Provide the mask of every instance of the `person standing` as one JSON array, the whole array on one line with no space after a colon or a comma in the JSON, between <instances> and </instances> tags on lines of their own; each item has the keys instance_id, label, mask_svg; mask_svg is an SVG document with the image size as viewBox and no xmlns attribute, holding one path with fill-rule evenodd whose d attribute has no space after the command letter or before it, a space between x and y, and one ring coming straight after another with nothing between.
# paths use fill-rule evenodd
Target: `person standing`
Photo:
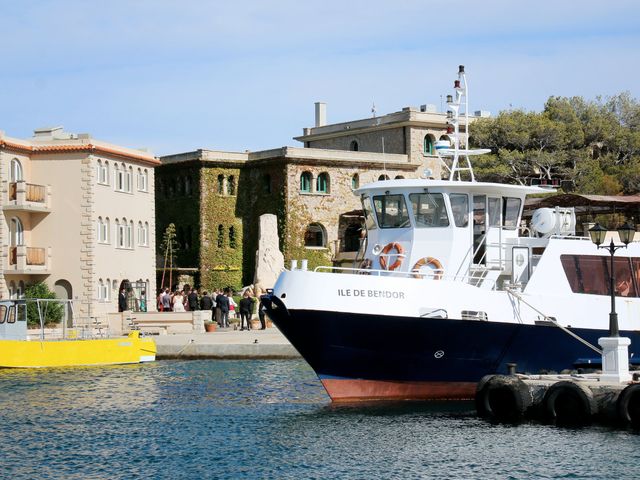
<instances>
[{"instance_id":1,"label":"person standing","mask_svg":"<svg viewBox=\"0 0 640 480\"><path fill-rule=\"evenodd\" d=\"M122 288L119 295L118 300L118 310L119 312L123 312L127 310L127 299L126 292L124 288Z\"/></svg>"},{"instance_id":2,"label":"person standing","mask_svg":"<svg viewBox=\"0 0 640 480\"><path fill-rule=\"evenodd\" d=\"M200 309L199 304L198 291L195 287L189 294L188 296L188 300L189 310L191 311L195 311Z\"/></svg>"},{"instance_id":3,"label":"person standing","mask_svg":"<svg viewBox=\"0 0 640 480\"><path fill-rule=\"evenodd\" d=\"M177 291L173 298L172 303L173 301L173 311L176 312L185 312L184 303L184 296L183 296L181 291Z\"/></svg>"},{"instance_id":4,"label":"person standing","mask_svg":"<svg viewBox=\"0 0 640 480\"><path fill-rule=\"evenodd\" d=\"M139 308L141 312L146 312L147 310L147 308L146 291L142 289L141 294L139 301Z\"/></svg>"},{"instance_id":5,"label":"person standing","mask_svg":"<svg viewBox=\"0 0 640 480\"><path fill-rule=\"evenodd\" d=\"M253 300L250 295L250 292L247 288L244 293L243 297L240 301L239 306L240 315L241 319L241 330L251 330L251 324L250 324L253 308ZM246 327L244 326L246 321Z\"/></svg>"},{"instance_id":6,"label":"person standing","mask_svg":"<svg viewBox=\"0 0 640 480\"><path fill-rule=\"evenodd\" d=\"M162 296L161 295L161 300L163 308L163 311L171 311L171 297L169 288L166 288Z\"/></svg>"},{"instance_id":7,"label":"person standing","mask_svg":"<svg viewBox=\"0 0 640 480\"><path fill-rule=\"evenodd\" d=\"M205 290L204 289L203 293L202 297L201 297L199 306L200 310L205 311L213 310L213 308L214 304L212 298L207 294L209 293Z\"/></svg>"},{"instance_id":8,"label":"person standing","mask_svg":"<svg viewBox=\"0 0 640 480\"><path fill-rule=\"evenodd\" d=\"M223 292L216 297L216 301L217 307L220 311L220 324L223 329L229 326L229 308L230 304L228 295L230 294L230 290L226 288Z\"/></svg>"}]
</instances>

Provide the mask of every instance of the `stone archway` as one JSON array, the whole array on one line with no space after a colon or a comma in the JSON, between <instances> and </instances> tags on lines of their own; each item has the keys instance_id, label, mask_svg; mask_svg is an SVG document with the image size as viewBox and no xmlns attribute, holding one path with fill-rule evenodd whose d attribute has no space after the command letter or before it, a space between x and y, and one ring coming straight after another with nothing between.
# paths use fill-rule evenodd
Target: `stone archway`
<instances>
[{"instance_id":1,"label":"stone archway","mask_svg":"<svg viewBox=\"0 0 640 480\"><path fill-rule=\"evenodd\" d=\"M55 281L54 288L54 292L57 298L65 300L71 300L73 297L72 285L69 281L62 279ZM68 319L69 325L72 325L73 317L73 309L69 309L68 314L69 315Z\"/></svg>"}]
</instances>

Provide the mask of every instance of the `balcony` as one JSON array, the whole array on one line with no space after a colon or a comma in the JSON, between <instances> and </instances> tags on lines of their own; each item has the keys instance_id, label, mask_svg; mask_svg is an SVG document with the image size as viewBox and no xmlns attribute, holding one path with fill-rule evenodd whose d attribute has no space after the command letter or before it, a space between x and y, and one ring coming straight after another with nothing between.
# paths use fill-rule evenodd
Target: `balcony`
<instances>
[{"instance_id":1,"label":"balcony","mask_svg":"<svg viewBox=\"0 0 640 480\"><path fill-rule=\"evenodd\" d=\"M41 248L29 247L25 245L8 246L8 266L3 273L8 274L32 274L49 275L51 266L51 248Z\"/></svg>"},{"instance_id":2,"label":"balcony","mask_svg":"<svg viewBox=\"0 0 640 480\"><path fill-rule=\"evenodd\" d=\"M3 210L22 210L47 213L51 212L50 200L51 200L51 186L33 184L22 181L8 183L8 202L3 206Z\"/></svg>"}]
</instances>

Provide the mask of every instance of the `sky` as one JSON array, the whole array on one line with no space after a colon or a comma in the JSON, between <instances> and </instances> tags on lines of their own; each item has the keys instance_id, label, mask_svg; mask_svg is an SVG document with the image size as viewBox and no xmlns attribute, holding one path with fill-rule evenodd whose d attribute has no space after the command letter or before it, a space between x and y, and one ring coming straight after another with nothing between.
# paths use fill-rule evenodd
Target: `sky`
<instances>
[{"instance_id":1,"label":"sky","mask_svg":"<svg viewBox=\"0 0 640 480\"><path fill-rule=\"evenodd\" d=\"M201 149L232 151L263 150L287 145L302 146L292 138L314 124L314 101L326 101L329 124L370 117L373 102L379 115L423 104L441 105L441 97L451 93L459 63L466 66L471 110L487 110L494 114L510 108L540 111L550 96L582 96L588 99L628 91L636 98L640 97L640 2L633 0L604 1L578 0L524 2L511 0L397 1L271 1L65 0L0 0L2 60L0 71L0 130L13 137L30 138L37 127L62 125L71 133L90 133L94 138L133 148L147 148L157 156Z\"/></svg>"}]
</instances>

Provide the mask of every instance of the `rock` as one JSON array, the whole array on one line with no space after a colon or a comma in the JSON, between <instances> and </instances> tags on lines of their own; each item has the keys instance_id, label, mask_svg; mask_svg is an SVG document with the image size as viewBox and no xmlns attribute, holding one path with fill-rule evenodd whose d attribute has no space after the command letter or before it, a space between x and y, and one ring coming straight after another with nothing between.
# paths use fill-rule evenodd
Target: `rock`
<instances>
[{"instance_id":1,"label":"rock","mask_svg":"<svg viewBox=\"0 0 640 480\"><path fill-rule=\"evenodd\" d=\"M263 289L273 287L280 273L284 268L284 257L279 248L279 240L277 226L277 216L272 214L264 214L260 216L258 248L256 255L254 286L259 286Z\"/></svg>"}]
</instances>

